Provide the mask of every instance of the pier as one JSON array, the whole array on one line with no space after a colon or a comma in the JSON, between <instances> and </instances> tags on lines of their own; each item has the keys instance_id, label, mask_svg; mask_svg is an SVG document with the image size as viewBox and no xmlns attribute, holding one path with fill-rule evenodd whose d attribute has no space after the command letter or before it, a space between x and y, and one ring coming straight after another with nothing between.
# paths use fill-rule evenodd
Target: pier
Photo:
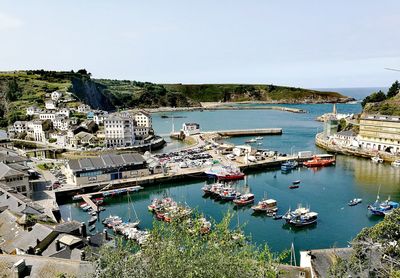
<instances>
[{"instance_id":1,"label":"pier","mask_svg":"<svg viewBox=\"0 0 400 278\"><path fill-rule=\"evenodd\" d=\"M98 206L90 199L89 195L85 194L80 196L82 197L82 199L91 207L93 211L98 212L99 210L98 211Z\"/></svg>"},{"instance_id":2,"label":"pier","mask_svg":"<svg viewBox=\"0 0 400 278\"><path fill-rule=\"evenodd\" d=\"M216 133L220 135L221 136L227 136L231 137L240 136L247 136L268 135L281 135L283 132L282 128L262 128L258 129L246 129L228 130L212 131L207 133Z\"/></svg>"}]
</instances>

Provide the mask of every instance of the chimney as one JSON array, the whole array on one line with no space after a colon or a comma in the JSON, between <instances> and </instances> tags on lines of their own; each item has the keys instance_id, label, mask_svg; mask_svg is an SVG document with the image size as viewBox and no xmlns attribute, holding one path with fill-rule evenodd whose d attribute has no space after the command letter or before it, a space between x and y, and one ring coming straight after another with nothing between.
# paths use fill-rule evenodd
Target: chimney
<instances>
[{"instance_id":1,"label":"chimney","mask_svg":"<svg viewBox=\"0 0 400 278\"><path fill-rule=\"evenodd\" d=\"M22 277L22 273L23 273L26 267L25 259L22 259L18 261L12 266L13 276L11 277L16 278Z\"/></svg>"},{"instance_id":2,"label":"chimney","mask_svg":"<svg viewBox=\"0 0 400 278\"><path fill-rule=\"evenodd\" d=\"M108 233L107 229L105 229L103 230L104 240L107 241L109 240Z\"/></svg>"},{"instance_id":3,"label":"chimney","mask_svg":"<svg viewBox=\"0 0 400 278\"><path fill-rule=\"evenodd\" d=\"M56 239L55 241L55 245L56 251L60 251L61 247L59 239Z\"/></svg>"},{"instance_id":4,"label":"chimney","mask_svg":"<svg viewBox=\"0 0 400 278\"><path fill-rule=\"evenodd\" d=\"M86 226L85 222L82 222L80 228L80 233L82 237L86 237L87 235Z\"/></svg>"}]
</instances>

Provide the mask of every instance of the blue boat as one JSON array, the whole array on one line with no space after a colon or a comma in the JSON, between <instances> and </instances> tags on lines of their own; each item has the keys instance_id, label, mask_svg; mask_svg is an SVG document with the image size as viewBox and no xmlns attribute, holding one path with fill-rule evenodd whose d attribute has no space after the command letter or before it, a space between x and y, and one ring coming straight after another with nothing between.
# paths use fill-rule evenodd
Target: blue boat
<instances>
[{"instance_id":1,"label":"blue boat","mask_svg":"<svg viewBox=\"0 0 400 278\"><path fill-rule=\"evenodd\" d=\"M387 214L390 214L393 210L394 209L399 207L399 203L398 202L390 201L390 198L389 198L383 202L379 202L379 198L378 197L374 204L372 204L368 206L368 210L374 215L383 216Z\"/></svg>"},{"instance_id":2,"label":"blue boat","mask_svg":"<svg viewBox=\"0 0 400 278\"><path fill-rule=\"evenodd\" d=\"M294 169L298 166L298 162L296 161L288 161L284 163L281 166L281 170L284 171L289 171Z\"/></svg>"}]
</instances>

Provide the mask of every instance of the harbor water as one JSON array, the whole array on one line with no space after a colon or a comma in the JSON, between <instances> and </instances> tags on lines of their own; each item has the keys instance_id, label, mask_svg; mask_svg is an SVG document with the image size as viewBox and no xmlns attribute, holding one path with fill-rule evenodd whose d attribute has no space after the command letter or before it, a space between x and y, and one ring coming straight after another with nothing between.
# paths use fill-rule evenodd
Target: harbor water
<instances>
[{"instance_id":1,"label":"harbor water","mask_svg":"<svg viewBox=\"0 0 400 278\"><path fill-rule=\"evenodd\" d=\"M270 217L253 215L250 207L235 210L233 203L222 203L203 196L201 189L205 181L201 181L156 185L130 195L130 201L126 195L106 199L106 211L101 213L101 219L111 214L121 216L126 222L129 218L135 220L135 211L141 221L140 228L151 230L153 215L146 209L152 199L168 196L197 209L210 219L220 220L227 211L235 212L231 226L244 225L244 230L257 245L265 243L275 252L289 249L293 241L297 251L301 250L347 246L354 236L364 228L375 224L383 218L370 216L367 212L367 205L375 200L379 186L381 186L380 195L382 199L389 197L395 201L400 201L400 170L389 165L377 165L366 159L338 156L336 166L328 167L315 170L300 168L289 173L281 173L280 169L252 172L247 175L247 181L240 181L236 186L242 191L249 191L255 194L257 202L265 196L278 200L279 214L284 214L288 208L296 208L300 203L319 213L318 224L300 229L286 226L282 220L274 220ZM185 122L198 122L203 130L217 130L278 127L283 129L283 134L279 136L264 136L263 144L255 147L286 153L310 150L317 153L325 152L314 146L315 133L322 131L322 123L315 121L316 117L333 110L331 104L319 104L317 105L290 105L290 107L305 109L309 113L299 114L270 110L243 110L179 112L153 114L153 125L157 133L167 135L175 124L175 131ZM61 212L64 219L70 218L85 222L91 217L79 208L78 204L68 203L60 206ZM359 104L339 104L337 108L339 113L358 113L362 110ZM347 202L355 197L364 199L362 203L354 207L348 207ZM166 137L169 143L164 150L173 150L182 146ZM243 144L249 137L238 137L226 139L235 144ZM287 187L295 180L301 180L300 188L292 190ZM99 221L95 228L100 231L104 228ZM162 115L179 118L162 118Z\"/></svg>"}]
</instances>

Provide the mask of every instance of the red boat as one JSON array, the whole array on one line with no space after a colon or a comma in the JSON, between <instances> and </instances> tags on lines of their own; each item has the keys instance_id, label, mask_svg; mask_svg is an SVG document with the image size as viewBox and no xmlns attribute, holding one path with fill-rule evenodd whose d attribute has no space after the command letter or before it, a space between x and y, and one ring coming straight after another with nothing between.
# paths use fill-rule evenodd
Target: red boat
<instances>
[{"instance_id":1,"label":"red boat","mask_svg":"<svg viewBox=\"0 0 400 278\"><path fill-rule=\"evenodd\" d=\"M302 164L306 166L307 167L320 167L329 166L335 164L335 159L333 158L323 159L319 157L315 156L314 156L312 160L307 161Z\"/></svg>"},{"instance_id":2,"label":"red boat","mask_svg":"<svg viewBox=\"0 0 400 278\"><path fill-rule=\"evenodd\" d=\"M290 189L294 189L299 188L299 185L293 185L289 186Z\"/></svg>"},{"instance_id":3,"label":"red boat","mask_svg":"<svg viewBox=\"0 0 400 278\"><path fill-rule=\"evenodd\" d=\"M253 203L254 203L254 194L250 193L247 193L232 201L236 204L236 205L241 206L247 205Z\"/></svg>"},{"instance_id":4,"label":"red boat","mask_svg":"<svg viewBox=\"0 0 400 278\"><path fill-rule=\"evenodd\" d=\"M218 180L237 180L244 179L245 175L244 173L240 172L236 172L232 173L228 172L229 173L225 173L217 174L216 176Z\"/></svg>"}]
</instances>

